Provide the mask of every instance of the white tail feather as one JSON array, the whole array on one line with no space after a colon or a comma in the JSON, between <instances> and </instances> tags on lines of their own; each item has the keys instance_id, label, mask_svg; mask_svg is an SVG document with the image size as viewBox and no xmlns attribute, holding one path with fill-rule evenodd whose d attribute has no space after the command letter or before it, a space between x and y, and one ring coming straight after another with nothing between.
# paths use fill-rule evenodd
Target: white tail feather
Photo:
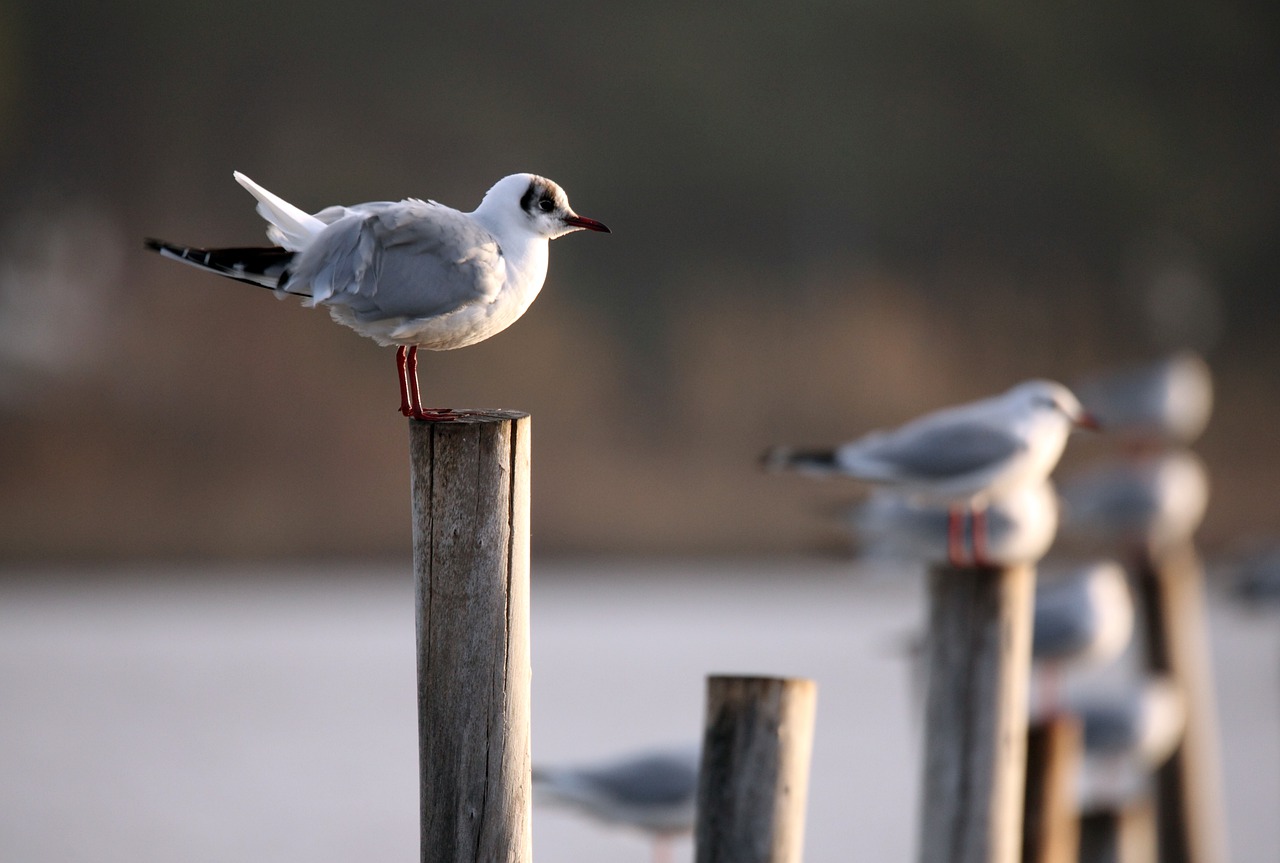
<instances>
[{"instance_id":1,"label":"white tail feather","mask_svg":"<svg viewBox=\"0 0 1280 863\"><path fill-rule=\"evenodd\" d=\"M267 230L269 238L286 249L298 251L305 247L312 238L327 226L325 222L287 202L260 186L240 172L234 172L233 176L239 184L252 194L259 202L256 211L273 226Z\"/></svg>"}]
</instances>

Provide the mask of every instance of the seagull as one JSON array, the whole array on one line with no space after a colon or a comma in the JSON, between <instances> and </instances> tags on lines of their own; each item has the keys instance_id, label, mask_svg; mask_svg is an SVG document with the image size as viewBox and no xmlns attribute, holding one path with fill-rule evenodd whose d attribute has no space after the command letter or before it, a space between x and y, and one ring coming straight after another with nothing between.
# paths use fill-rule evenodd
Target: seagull
<instances>
[{"instance_id":1,"label":"seagull","mask_svg":"<svg viewBox=\"0 0 1280 863\"><path fill-rule=\"evenodd\" d=\"M1033 380L1019 384L1001 395L928 414L891 431L877 431L831 450L805 451L776 446L765 453L762 462L767 469L792 471L819 476L847 476L890 487L914 498L948 505L948 557L954 566L964 565L963 519L967 509L973 523L975 561L981 566L990 565L985 514L987 502L1026 486L1044 482L1057 464L1070 432L1076 427L1097 428L1097 423L1067 387L1053 381Z\"/></svg>"},{"instance_id":2,"label":"seagull","mask_svg":"<svg viewBox=\"0 0 1280 863\"><path fill-rule=\"evenodd\" d=\"M1033 672L1037 696L1030 712L1036 717L1047 717L1061 709L1060 682L1063 671L1068 668L1098 667L1110 662L1122 654L1131 641L1134 625L1134 603L1124 568L1112 560L1100 560L1037 580L1034 602L1032 641Z\"/></svg>"},{"instance_id":3,"label":"seagull","mask_svg":"<svg viewBox=\"0 0 1280 863\"><path fill-rule=\"evenodd\" d=\"M1202 522L1209 498L1209 480L1207 470L1201 459L1188 450L1173 449L1159 453L1097 462L1089 469L1064 479L1060 486L1063 505L1061 532L1065 540L1089 548L1128 553L1136 551L1153 556L1190 539Z\"/></svg>"},{"instance_id":4,"label":"seagull","mask_svg":"<svg viewBox=\"0 0 1280 863\"><path fill-rule=\"evenodd\" d=\"M950 530L950 506L909 498L888 489L877 489L868 499L848 512L848 523L861 545L864 556L957 563ZM1007 495L989 498L985 508L987 561L1007 565L1036 562L1045 554L1053 542L1058 524L1058 498L1051 483L1047 481L1016 489ZM960 552L969 551L971 560L977 565L971 531L962 531Z\"/></svg>"},{"instance_id":5,"label":"seagull","mask_svg":"<svg viewBox=\"0 0 1280 863\"><path fill-rule=\"evenodd\" d=\"M1148 364L1121 369L1079 382L1074 388L1083 403L1107 430L1136 445L1176 444L1189 445L1199 438L1210 420L1213 404L1213 383L1211 371L1205 360L1194 352L1182 351Z\"/></svg>"},{"instance_id":6,"label":"seagull","mask_svg":"<svg viewBox=\"0 0 1280 863\"><path fill-rule=\"evenodd\" d=\"M670 859L670 840L693 831L695 819L700 759L698 746L690 746L646 752L595 765L550 767L535 765L531 774L535 800L571 807L602 822L633 827L650 835L654 840L654 862Z\"/></svg>"},{"instance_id":7,"label":"seagull","mask_svg":"<svg viewBox=\"0 0 1280 863\"><path fill-rule=\"evenodd\" d=\"M1119 806L1139 792L1154 771L1167 761L1181 742L1186 728L1187 704L1182 690L1168 676L1154 675L1134 682L1125 690L1080 697L1068 710L1082 722L1084 757L1080 791L1082 811L1094 811Z\"/></svg>"},{"instance_id":8,"label":"seagull","mask_svg":"<svg viewBox=\"0 0 1280 863\"><path fill-rule=\"evenodd\" d=\"M469 214L429 200L414 199L331 206L311 215L275 195L237 171L235 180L258 200L257 211L269 224L266 232L274 247L204 249L147 238L146 246L162 255L235 280L302 297L305 306L326 305L333 319L384 346L396 345L402 415L418 419L447 419L452 412L423 409L416 372L418 349L447 350L467 346L489 338L514 323L527 309L543 286L548 266L548 241L580 229L610 233L603 223L575 214L564 191L554 181L525 172L500 179Z\"/></svg>"}]
</instances>

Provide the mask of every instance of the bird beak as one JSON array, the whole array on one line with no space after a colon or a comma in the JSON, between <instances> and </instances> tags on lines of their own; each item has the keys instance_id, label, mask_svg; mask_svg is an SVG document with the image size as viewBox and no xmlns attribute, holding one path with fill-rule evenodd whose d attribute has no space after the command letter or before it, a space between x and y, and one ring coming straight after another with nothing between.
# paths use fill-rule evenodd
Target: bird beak
<instances>
[{"instance_id":1,"label":"bird beak","mask_svg":"<svg viewBox=\"0 0 1280 863\"><path fill-rule=\"evenodd\" d=\"M606 233L611 233L610 229L602 223L596 220L572 214L564 217L563 222L567 225L576 228Z\"/></svg>"},{"instance_id":2,"label":"bird beak","mask_svg":"<svg viewBox=\"0 0 1280 863\"><path fill-rule=\"evenodd\" d=\"M1095 431L1099 431L1103 428L1096 417L1091 413L1087 411L1082 411L1078 417L1074 419L1074 424L1077 428L1081 428Z\"/></svg>"}]
</instances>

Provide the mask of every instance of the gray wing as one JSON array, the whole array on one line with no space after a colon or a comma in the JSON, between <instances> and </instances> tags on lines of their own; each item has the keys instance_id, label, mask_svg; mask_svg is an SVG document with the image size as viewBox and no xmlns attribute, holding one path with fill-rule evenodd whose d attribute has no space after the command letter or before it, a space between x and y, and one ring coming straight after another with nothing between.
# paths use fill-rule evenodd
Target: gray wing
<instances>
[{"instance_id":1,"label":"gray wing","mask_svg":"<svg viewBox=\"0 0 1280 863\"><path fill-rule=\"evenodd\" d=\"M402 317L425 318L446 313L470 304L492 302L505 282L505 264L497 240L467 216L455 210L428 202L408 200L392 204L379 202L346 208L342 214L322 210L322 214L336 219L298 256L289 286L308 288L314 302L347 306L363 321Z\"/></svg>"},{"instance_id":2,"label":"gray wing","mask_svg":"<svg viewBox=\"0 0 1280 863\"><path fill-rule=\"evenodd\" d=\"M956 422L934 425L905 426L897 432L872 436L842 447L838 457L843 465L870 478L893 479L943 479L967 474L997 465L1027 447L1023 440L1009 431L978 422Z\"/></svg>"},{"instance_id":3,"label":"gray wing","mask_svg":"<svg viewBox=\"0 0 1280 863\"><path fill-rule=\"evenodd\" d=\"M606 768L583 771L582 777L585 781L619 802L638 804L679 804L696 794L698 779L696 762L688 758L655 755L636 759Z\"/></svg>"},{"instance_id":4,"label":"gray wing","mask_svg":"<svg viewBox=\"0 0 1280 863\"><path fill-rule=\"evenodd\" d=\"M1032 635L1033 642L1032 651L1036 659L1050 659L1068 656L1086 648L1096 633L1097 623L1087 591L1081 584L1072 582L1059 585L1044 585L1037 590Z\"/></svg>"}]
</instances>

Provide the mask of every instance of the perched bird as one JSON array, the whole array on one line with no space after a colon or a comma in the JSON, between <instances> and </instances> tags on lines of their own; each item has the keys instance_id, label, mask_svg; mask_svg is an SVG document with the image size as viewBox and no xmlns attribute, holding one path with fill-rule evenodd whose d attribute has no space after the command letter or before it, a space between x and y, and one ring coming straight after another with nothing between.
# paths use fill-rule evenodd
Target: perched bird
<instances>
[{"instance_id":1,"label":"perched bird","mask_svg":"<svg viewBox=\"0 0 1280 863\"><path fill-rule=\"evenodd\" d=\"M1066 668L1096 667L1116 659L1131 642L1134 624L1134 602L1124 569L1114 561L1102 560L1038 579L1035 592L1032 637L1033 674L1037 695L1030 711L1036 716L1050 715L1059 708L1059 678Z\"/></svg>"},{"instance_id":2,"label":"perched bird","mask_svg":"<svg viewBox=\"0 0 1280 863\"><path fill-rule=\"evenodd\" d=\"M146 245L160 254L230 278L304 298L304 306L326 305L334 320L385 346L396 345L402 414L419 419L443 416L423 408L416 373L418 349L447 350L477 343L507 328L525 312L543 286L548 266L548 240L579 230L610 232L604 224L575 214L563 190L551 180L531 174L514 174L497 181L474 211L467 214L432 201L412 199L327 207L312 216L236 172L233 177L258 200L257 211L270 223L266 233L275 247L198 249L148 238Z\"/></svg>"},{"instance_id":3,"label":"perched bird","mask_svg":"<svg viewBox=\"0 0 1280 863\"><path fill-rule=\"evenodd\" d=\"M878 489L865 501L848 512L848 523L866 556L957 563L953 539L950 535L950 510L949 506L912 499L886 489ZM985 555L988 563L1007 565L1035 562L1041 558L1053 543L1058 523L1058 500L1051 483L1043 482L1016 489L1007 495L989 498L985 509L986 544ZM976 564L978 542L969 519L968 529L962 529L960 556L962 564L966 551L969 560Z\"/></svg>"},{"instance_id":4,"label":"perched bird","mask_svg":"<svg viewBox=\"0 0 1280 863\"><path fill-rule=\"evenodd\" d=\"M700 760L697 746L690 746L639 754L596 765L551 767L535 765L531 774L535 801L570 807L602 822L632 827L646 833L654 840L654 861L668 859L670 839L692 832L695 818Z\"/></svg>"},{"instance_id":5,"label":"perched bird","mask_svg":"<svg viewBox=\"0 0 1280 863\"><path fill-rule=\"evenodd\" d=\"M967 508L973 520L974 558L981 566L989 563L985 508L990 499L1010 494L1016 489L1044 482L1057 464L1072 427L1096 428L1098 424L1066 387L1051 381L1031 380L995 397L931 413L890 431L877 431L833 449L810 452L775 446L764 454L763 463L767 469L795 471L817 476L847 476L890 487L914 498L949 505L948 538L949 559L957 566L963 565L963 516Z\"/></svg>"},{"instance_id":6,"label":"perched bird","mask_svg":"<svg viewBox=\"0 0 1280 863\"><path fill-rule=\"evenodd\" d=\"M1132 596L1123 567L1113 561L1104 559L1038 582L1035 594L1032 650L1034 661L1101 663L1115 659L1127 647L1133 631L1134 609Z\"/></svg>"},{"instance_id":7,"label":"perched bird","mask_svg":"<svg viewBox=\"0 0 1280 863\"><path fill-rule=\"evenodd\" d=\"M1085 756L1081 778L1081 809L1087 811L1115 807L1139 791L1154 770L1167 760L1181 742L1186 727L1187 709L1185 697L1177 685L1166 677L1154 676L1134 684L1127 691L1081 697L1069 710L1082 721Z\"/></svg>"},{"instance_id":8,"label":"perched bird","mask_svg":"<svg viewBox=\"0 0 1280 863\"><path fill-rule=\"evenodd\" d=\"M1203 462L1190 451L1174 449L1156 454L1107 461L1065 478L1060 484L1062 507L1061 533L1064 540L1089 549L1109 553L1142 551L1155 553L1190 539L1203 520L1209 498L1209 478Z\"/></svg>"},{"instance_id":9,"label":"perched bird","mask_svg":"<svg viewBox=\"0 0 1280 863\"><path fill-rule=\"evenodd\" d=\"M1199 437L1209 421L1213 404L1213 386L1211 372L1206 362L1197 354L1188 351L1177 353L1154 363L1128 368L1080 382L1074 388L1084 405L1108 431L1134 442L1170 443L1188 445Z\"/></svg>"}]
</instances>

